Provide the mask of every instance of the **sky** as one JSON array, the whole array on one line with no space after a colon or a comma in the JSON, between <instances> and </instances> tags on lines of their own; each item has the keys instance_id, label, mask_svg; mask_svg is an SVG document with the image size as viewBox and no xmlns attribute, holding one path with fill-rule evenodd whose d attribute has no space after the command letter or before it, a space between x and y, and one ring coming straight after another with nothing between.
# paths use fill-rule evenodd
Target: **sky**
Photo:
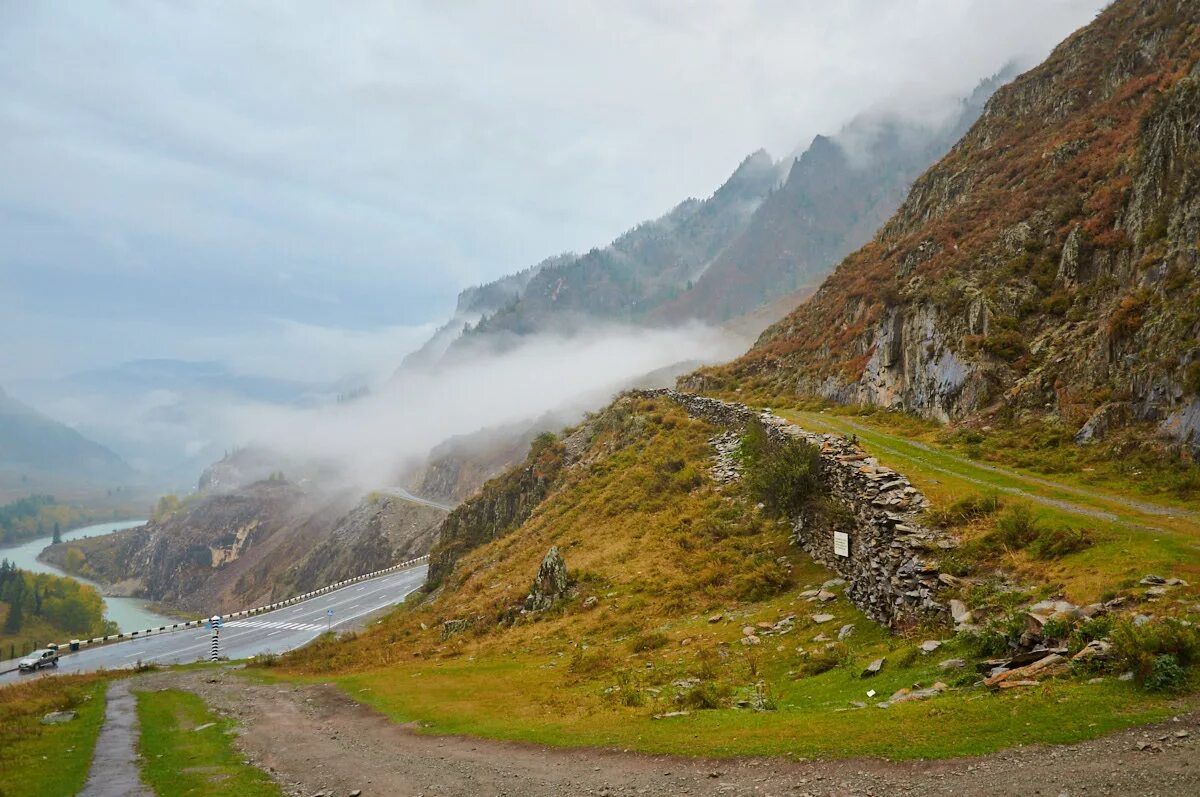
<instances>
[{"instance_id":1,"label":"sky","mask_svg":"<svg viewBox=\"0 0 1200 797\"><path fill-rule=\"evenodd\" d=\"M315 2L146 2L28 3L0 0L0 346L0 384L146 357L223 360L239 370L298 379L333 379L346 373L390 370L450 313L457 290L526 267L552 254L602 245L630 226L663 213L685 197L710 194L746 155L761 146L780 157L870 109L923 114L948 97L960 96L1012 58L1035 64L1062 38L1094 17L1098 0L764 0L757 2L626 0Z\"/></svg>"}]
</instances>

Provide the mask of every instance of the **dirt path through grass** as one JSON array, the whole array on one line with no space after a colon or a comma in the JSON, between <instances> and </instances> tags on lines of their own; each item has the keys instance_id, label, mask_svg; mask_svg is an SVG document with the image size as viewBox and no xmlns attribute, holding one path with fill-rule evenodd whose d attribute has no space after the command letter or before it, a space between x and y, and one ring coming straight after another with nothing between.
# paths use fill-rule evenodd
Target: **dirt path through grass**
<instances>
[{"instance_id":1,"label":"dirt path through grass","mask_svg":"<svg viewBox=\"0 0 1200 797\"><path fill-rule=\"evenodd\" d=\"M111 681L107 690L105 720L97 741L87 780L80 797L153 797L151 793L140 780L137 753L138 726L135 697L131 694L129 679Z\"/></svg>"},{"instance_id":2,"label":"dirt path through grass","mask_svg":"<svg viewBox=\"0 0 1200 797\"><path fill-rule=\"evenodd\" d=\"M1035 787L1042 793L1171 795L1200 793L1200 715L1193 712L1154 726L1134 729L1078 745L1056 748L1029 747L977 758L893 763L871 760L801 762L778 759L717 760L628 754L619 751L546 749L532 745L424 735L390 721L329 686L253 684L233 671L207 671L163 673L144 679L146 686L187 689L201 696L212 708L237 720L242 730L236 745L248 759L267 770L289 793L346 795L360 789L362 796L463 795L652 795L811 795L1030 795ZM1063 716L1063 722L1085 722L1087 717Z\"/></svg>"},{"instance_id":3,"label":"dirt path through grass","mask_svg":"<svg viewBox=\"0 0 1200 797\"><path fill-rule=\"evenodd\" d=\"M914 468L953 477L980 487L1022 497L1067 513L1149 530L1166 531L1178 525L1153 523L1156 519L1200 522L1200 512L1145 501L1066 483L963 457L917 441L890 434L850 419L812 412L782 411L780 415L814 431L856 434L865 448L890 461L893 466L910 474Z\"/></svg>"}]
</instances>

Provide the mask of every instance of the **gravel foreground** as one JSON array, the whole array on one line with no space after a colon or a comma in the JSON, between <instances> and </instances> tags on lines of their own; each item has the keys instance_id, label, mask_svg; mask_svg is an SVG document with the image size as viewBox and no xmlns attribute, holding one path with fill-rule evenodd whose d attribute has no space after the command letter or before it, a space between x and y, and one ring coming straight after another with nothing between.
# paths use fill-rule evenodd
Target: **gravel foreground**
<instances>
[{"instance_id":1,"label":"gravel foreground","mask_svg":"<svg viewBox=\"0 0 1200 797\"><path fill-rule=\"evenodd\" d=\"M896 763L871 759L795 763L776 759L697 759L590 749L561 750L516 743L420 735L349 699L334 687L323 685L255 685L228 670L155 673L138 678L133 689L179 688L199 694L214 710L237 719L242 732L235 743L249 762L266 770L288 794L296 795L412 797L598 795L727 795L843 797L854 795L1070 795L1200 795L1200 714L1194 712L1076 745L1020 748L980 757Z\"/></svg>"}]
</instances>

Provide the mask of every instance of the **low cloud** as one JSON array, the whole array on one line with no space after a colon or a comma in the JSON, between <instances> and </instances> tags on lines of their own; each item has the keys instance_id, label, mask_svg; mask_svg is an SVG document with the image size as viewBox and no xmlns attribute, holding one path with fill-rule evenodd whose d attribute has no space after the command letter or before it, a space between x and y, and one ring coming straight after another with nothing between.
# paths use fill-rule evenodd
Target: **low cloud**
<instances>
[{"instance_id":1,"label":"low cloud","mask_svg":"<svg viewBox=\"0 0 1200 797\"><path fill-rule=\"evenodd\" d=\"M730 358L744 348L746 341L711 327L695 324L664 330L609 327L569 336L546 335L529 338L516 348L503 352L476 352L437 370L405 369L367 394L354 400L306 408L288 408L252 402L219 407L214 422L240 444L268 448L284 460L300 463L318 462L332 467L346 480L364 489L387 486L404 468L425 457L432 448L449 437L533 419L550 412L579 414L600 407L617 391L646 374L680 362L714 362Z\"/></svg>"}]
</instances>

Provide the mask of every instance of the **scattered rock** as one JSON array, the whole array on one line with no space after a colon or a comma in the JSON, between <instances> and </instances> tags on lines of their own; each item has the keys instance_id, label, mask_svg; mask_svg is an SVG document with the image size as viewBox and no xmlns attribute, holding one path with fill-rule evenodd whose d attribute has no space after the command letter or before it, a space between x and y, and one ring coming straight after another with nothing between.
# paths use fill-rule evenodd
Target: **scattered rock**
<instances>
[{"instance_id":1,"label":"scattered rock","mask_svg":"<svg viewBox=\"0 0 1200 797\"><path fill-rule=\"evenodd\" d=\"M923 654L928 654L933 652L942 646L942 642L938 640L926 640L920 644L919 648Z\"/></svg>"},{"instance_id":2,"label":"scattered rock","mask_svg":"<svg viewBox=\"0 0 1200 797\"><path fill-rule=\"evenodd\" d=\"M761 643L761 639L756 635L750 634L743 637L741 643L748 646L757 645Z\"/></svg>"},{"instance_id":3,"label":"scattered rock","mask_svg":"<svg viewBox=\"0 0 1200 797\"><path fill-rule=\"evenodd\" d=\"M953 670L962 669L966 664L965 660L960 658L954 658L940 661L937 666L942 670Z\"/></svg>"},{"instance_id":4,"label":"scattered rock","mask_svg":"<svg viewBox=\"0 0 1200 797\"><path fill-rule=\"evenodd\" d=\"M1093 640L1086 645L1073 656L1071 657L1074 662L1102 661L1108 658L1112 649L1112 644L1105 640Z\"/></svg>"},{"instance_id":5,"label":"scattered rock","mask_svg":"<svg viewBox=\"0 0 1200 797\"><path fill-rule=\"evenodd\" d=\"M846 624L841 627L838 634L838 640L844 640L853 634L855 630L855 626L852 624Z\"/></svg>"},{"instance_id":6,"label":"scattered rock","mask_svg":"<svg viewBox=\"0 0 1200 797\"><path fill-rule=\"evenodd\" d=\"M595 596L590 596L583 601L582 606L585 610L595 608L598 604L598 598Z\"/></svg>"},{"instance_id":7,"label":"scattered rock","mask_svg":"<svg viewBox=\"0 0 1200 797\"><path fill-rule=\"evenodd\" d=\"M949 600L949 609L953 620L955 624L970 623L973 619L972 614L967 608L964 602L956 599Z\"/></svg>"},{"instance_id":8,"label":"scattered rock","mask_svg":"<svg viewBox=\"0 0 1200 797\"><path fill-rule=\"evenodd\" d=\"M690 715L690 711L682 710L680 711L675 711L652 715L652 719L658 720L676 717L681 717Z\"/></svg>"},{"instance_id":9,"label":"scattered rock","mask_svg":"<svg viewBox=\"0 0 1200 797\"><path fill-rule=\"evenodd\" d=\"M45 714L41 719L41 724L48 725L61 724L72 721L77 718L77 713L73 711L56 711Z\"/></svg>"},{"instance_id":10,"label":"scattered rock","mask_svg":"<svg viewBox=\"0 0 1200 797\"><path fill-rule=\"evenodd\" d=\"M817 600L824 602L828 602L837 599L837 594L826 590L821 590L816 596Z\"/></svg>"},{"instance_id":11,"label":"scattered rock","mask_svg":"<svg viewBox=\"0 0 1200 797\"><path fill-rule=\"evenodd\" d=\"M812 620L814 623L821 624L834 620L836 616L829 614L817 614L812 616Z\"/></svg>"},{"instance_id":12,"label":"scattered rock","mask_svg":"<svg viewBox=\"0 0 1200 797\"><path fill-rule=\"evenodd\" d=\"M1147 575L1138 582L1142 585L1163 585L1167 583L1167 579L1158 575Z\"/></svg>"},{"instance_id":13,"label":"scattered rock","mask_svg":"<svg viewBox=\"0 0 1200 797\"><path fill-rule=\"evenodd\" d=\"M449 620L444 622L441 632L441 639L444 641L459 633L469 628L471 624L470 620L466 618L460 618Z\"/></svg>"},{"instance_id":14,"label":"scattered rock","mask_svg":"<svg viewBox=\"0 0 1200 797\"><path fill-rule=\"evenodd\" d=\"M725 617L721 614L716 614L709 617L707 621L711 624L720 623Z\"/></svg>"},{"instance_id":15,"label":"scattered rock","mask_svg":"<svg viewBox=\"0 0 1200 797\"><path fill-rule=\"evenodd\" d=\"M1034 676L1047 677L1064 672L1068 666L1066 658L1061 655L1054 653L1022 667L1004 670L985 679L984 684L989 687L994 687L1010 680L1014 682L1034 680Z\"/></svg>"},{"instance_id":16,"label":"scattered rock","mask_svg":"<svg viewBox=\"0 0 1200 797\"><path fill-rule=\"evenodd\" d=\"M869 663L866 668L862 671L861 676L863 678L873 677L881 671L885 663L886 659L884 658L879 658Z\"/></svg>"}]
</instances>

